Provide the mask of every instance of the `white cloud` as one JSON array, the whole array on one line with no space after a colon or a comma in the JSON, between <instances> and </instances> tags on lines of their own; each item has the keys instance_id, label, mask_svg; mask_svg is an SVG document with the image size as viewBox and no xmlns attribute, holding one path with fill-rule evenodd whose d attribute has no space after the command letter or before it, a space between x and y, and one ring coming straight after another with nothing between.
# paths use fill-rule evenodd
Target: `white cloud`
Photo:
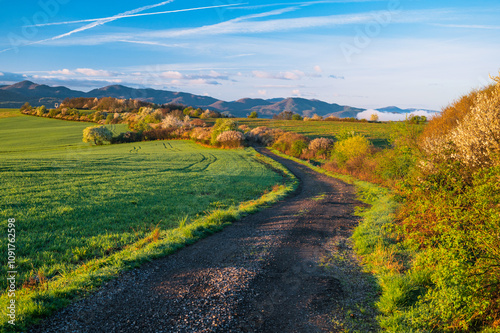
<instances>
[{"instance_id":1,"label":"white cloud","mask_svg":"<svg viewBox=\"0 0 500 333\"><path fill-rule=\"evenodd\" d=\"M112 76L112 73L108 71L104 70L96 70L88 68L79 68L74 71L81 74L82 74L86 76L91 76L95 77L100 76L105 76L107 77Z\"/></svg>"},{"instance_id":2,"label":"white cloud","mask_svg":"<svg viewBox=\"0 0 500 333\"><path fill-rule=\"evenodd\" d=\"M473 29L492 30L500 30L500 26L482 25L472 25L452 24L432 24L435 26L451 28Z\"/></svg>"},{"instance_id":3,"label":"white cloud","mask_svg":"<svg viewBox=\"0 0 500 333\"><path fill-rule=\"evenodd\" d=\"M258 90L258 94L262 96L266 96L267 95L267 91L265 90Z\"/></svg>"},{"instance_id":4,"label":"white cloud","mask_svg":"<svg viewBox=\"0 0 500 333\"><path fill-rule=\"evenodd\" d=\"M292 91L292 95L295 96L301 96L301 93L299 89L296 89Z\"/></svg>"},{"instance_id":5,"label":"white cloud","mask_svg":"<svg viewBox=\"0 0 500 333\"><path fill-rule=\"evenodd\" d=\"M53 75L57 74L68 75L72 75L76 74L68 69L61 69L63 70L49 71L48 73Z\"/></svg>"},{"instance_id":6,"label":"white cloud","mask_svg":"<svg viewBox=\"0 0 500 333\"><path fill-rule=\"evenodd\" d=\"M160 77L170 79L183 79L184 77L185 76L181 73L177 71L168 71L160 74Z\"/></svg>"},{"instance_id":7,"label":"white cloud","mask_svg":"<svg viewBox=\"0 0 500 333\"><path fill-rule=\"evenodd\" d=\"M252 71L252 75L257 78L275 79L288 80L298 80L308 75L303 72L299 70L297 70L281 72L275 74L264 71L260 71L256 70Z\"/></svg>"},{"instance_id":8,"label":"white cloud","mask_svg":"<svg viewBox=\"0 0 500 333\"><path fill-rule=\"evenodd\" d=\"M318 65L314 66L314 68L315 72L320 73L322 73L322 68Z\"/></svg>"},{"instance_id":9,"label":"white cloud","mask_svg":"<svg viewBox=\"0 0 500 333\"><path fill-rule=\"evenodd\" d=\"M156 15L176 13L200 10L236 6L241 4L226 4L224 5L220 5L200 7L183 9L166 11L156 12L150 13L134 14L130 11L131 14L124 14L126 15L119 14L111 17L91 19L77 20L73 21L59 22L53 22L40 24L28 25L24 27L38 27L56 25L65 25L78 23L93 22L104 20L108 20L112 19L114 20L133 17L147 16ZM169 0L171 1L166 1L159 4L148 6L143 7L135 10L135 12L143 11L149 9L167 4L172 2L175 0Z\"/></svg>"},{"instance_id":10,"label":"white cloud","mask_svg":"<svg viewBox=\"0 0 500 333\"><path fill-rule=\"evenodd\" d=\"M278 78L282 77L283 79L292 80L297 80L305 76L305 73L301 71L295 70L297 71L288 71L279 75Z\"/></svg>"},{"instance_id":11,"label":"white cloud","mask_svg":"<svg viewBox=\"0 0 500 333\"><path fill-rule=\"evenodd\" d=\"M201 79L202 78L198 79L191 80L188 82L192 85L220 85L220 83L216 81L213 80Z\"/></svg>"}]
</instances>

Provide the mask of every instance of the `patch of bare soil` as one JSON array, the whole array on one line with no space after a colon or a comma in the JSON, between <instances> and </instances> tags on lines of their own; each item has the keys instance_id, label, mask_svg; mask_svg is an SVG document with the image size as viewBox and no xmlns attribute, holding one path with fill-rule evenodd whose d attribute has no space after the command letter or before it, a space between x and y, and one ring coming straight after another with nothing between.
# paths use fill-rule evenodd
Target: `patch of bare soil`
<instances>
[{"instance_id":1,"label":"patch of bare soil","mask_svg":"<svg viewBox=\"0 0 500 333\"><path fill-rule=\"evenodd\" d=\"M184 249L173 255L151 262L108 283L96 293L66 308L29 331L34 332L335 332L359 330L363 332L377 331L372 304L376 295L370 276L362 272L348 240L359 219L353 215L354 207L360 203L356 201L353 186L317 173L295 162L279 158L262 149L262 153L277 160L291 170L301 181L301 185L295 194L271 207L236 222L221 232Z\"/></svg>"}]
</instances>

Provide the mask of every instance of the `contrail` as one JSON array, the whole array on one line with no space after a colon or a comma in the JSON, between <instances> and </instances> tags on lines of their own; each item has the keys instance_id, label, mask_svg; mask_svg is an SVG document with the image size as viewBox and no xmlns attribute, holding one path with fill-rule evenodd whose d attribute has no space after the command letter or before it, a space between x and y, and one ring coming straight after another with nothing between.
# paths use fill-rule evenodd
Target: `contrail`
<instances>
[{"instance_id":1,"label":"contrail","mask_svg":"<svg viewBox=\"0 0 500 333\"><path fill-rule=\"evenodd\" d=\"M193 8L175 10L158 12L150 13L134 14L120 15L120 14L112 17L80 20L63 22L58 22L39 24L23 26L26 27L38 27L56 25L64 25L78 23L90 22L94 22L102 20L109 20L113 19L114 20L124 18L145 16L165 14L183 12L201 10L207 9L218 8L233 6L245 5L248 3L240 3L236 4L231 4L210 6Z\"/></svg>"}]
</instances>

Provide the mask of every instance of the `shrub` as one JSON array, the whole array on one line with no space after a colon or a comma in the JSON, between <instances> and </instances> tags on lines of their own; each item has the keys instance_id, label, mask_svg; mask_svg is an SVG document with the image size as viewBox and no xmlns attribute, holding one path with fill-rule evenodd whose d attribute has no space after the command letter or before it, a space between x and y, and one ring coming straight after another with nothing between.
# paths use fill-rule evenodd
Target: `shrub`
<instances>
[{"instance_id":1,"label":"shrub","mask_svg":"<svg viewBox=\"0 0 500 333\"><path fill-rule=\"evenodd\" d=\"M450 138L456 147L458 159L471 168L488 167L493 166L493 162L500 153L500 76L494 79L498 82L492 92L482 92L478 93L474 106L458 125L451 133Z\"/></svg>"},{"instance_id":2,"label":"shrub","mask_svg":"<svg viewBox=\"0 0 500 333\"><path fill-rule=\"evenodd\" d=\"M280 135L274 143L272 147L284 153L295 157L299 157L308 147L309 143L309 139L303 135L291 132L285 132L284 134Z\"/></svg>"},{"instance_id":3,"label":"shrub","mask_svg":"<svg viewBox=\"0 0 500 333\"><path fill-rule=\"evenodd\" d=\"M326 155L331 149L334 143L335 142L331 139L325 138L316 138L310 142L308 148L314 156L326 156Z\"/></svg>"},{"instance_id":4,"label":"shrub","mask_svg":"<svg viewBox=\"0 0 500 333\"><path fill-rule=\"evenodd\" d=\"M224 147L234 148L241 147L244 141L244 134L238 131L226 131L219 134L219 135L216 140L218 142Z\"/></svg>"},{"instance_id":5,"label":"shrub","mask_svg":"<svg viewBox=\"0 0 500 333\"><path fill-rule=\"evenodd\" d=\"M289 111L282 111L282 112L276 115L273 115L273 119L280 120L292 120L293 114L293 112Z\"/></svg>"},{"instance_id":6,"label":"shrub","mask_svg":"<svg viewBox=\"0 0 500 333\"><path fill-rule=\"evenodd\" d=\"M323 120L323 117L316 114L314 114L311 118L310 120L313 121L319 121Z\"/></svg>"},{"instance_id":7,"label":"shrub","mask_svg":"<svg viewBox=\"0 0 500 333\"><path fill-rule=\"evenodd\" d=\"M258 113L256 111L252 111L250 114L249 116L248 114L248 118L252 119L253 118L258 118Z\"/></svg>"},{"instance_id":8,"label":"shrub","mask_svg":"<svg viewBox=\"0 0 500 333\"><path fill-rule=\"evenodd\" d=\"M354 137L359 135L354 131L354 130L342 129L339 133L335 135L335 138L338 140L336 141L341 141Z\"/></svg>"},{"instance_id":9,"label":"shrub","mask_svg":"<svg viewBox=\"0 0 500 333\"><path fill-rule=\"evenodd\" d=\"M41 106L36 108L36 114L37 116L41 116L46 115L44 114L48 112L45 106L43 105Z\"/></svg>"},{"instance_id":10,"label":"shrub","mask_svg":"<svg viewBox=\"0 0 500 333\"><path fill-rule=\"evenodd\" d=\"M23 107L22 105L20 109L21 113L23 111L28 111L32 110L32 107L27 101L24 105L23 103Z\"/></svg>"},{"instance_id":11,"label":"shrub","mask_svg":"<svg viewBox=\"0 0 500 333\"><path fill-rule=\"evenodd\" d=\"M129 123L129 127L131 130L138 131L138 132L151 130L151 126L146 122L142 119L140 120Z\"/></svg>"},{"instance_id":12,"label":"shrub","mask_svg":"<svg viewBox=\"0 0 500 333\"><path fill-rule=\"evenodd\" d=\"M105 119L107 117L107 113L105 112L100 111L96 111L93 115L93 121L95 122L99 122L101 120ZM75 114L73 110L71 113L73 115Z\"/></svg>"},{"instance_id":13,"label":"shrub","mask_svg":"<svg viewBox=\"0 0 500 333\"><path fill-rule=\"evenodd\" d=\"M211 138L211 131L209 128L195 127L190 133L190 138L196 141L199 141L205 143L209 143Z\"/></svg>"},{"instance_id":14,"label":"shrub","mask_svg":"<svg viewBox=\"0 0 500 333\"><path fill-rule=\"evenodd\" d=\"M249 141L266 146L270 146L274 143L277 138L285 133L282 129L271 128L262 126L253 129L246 133L246 137Z\"/></svg>"},{"instance_id":15,"label":"shrub","mask_svg":"<svg viewBox=\"0 0 500 333\"><path fill-rule=\"evenodd\" d=\"M88 127L83 130L83 142L92 142L96 145L100 145L104 144L105 141L109 142L112 138L112 133L109 129L104 126L91 126L93 127Z\"/></svg>"},{"instance_id":16,"label":"shrub","mask_svg":"<svg viewBox=\"0 0 500 333\"><path fill-rule=\"evenodd\" d=\"M142 140L148 141L159 140L164 140L171 139L177 137L176 133L174 132L175 128L171 127L169 128L161 128L153 129L146 131L145 130L142 134Z\"/></svg>"},{"instance_id":17,"label":"shrub","mask_svg":"<svg viewBox=\"0 0 500 333\"><path fill-rule=\"evenodd\" d=\"M464 176L470 175L476 170L483 167L493 166L495 158L500 154L500 77L495 77L496 85L488 87L480 91L469 94L456 103L460 111L460 117L454 113L449 117L454 125L448 125L446 130L438 129L433 132L427 129L424 133L421 146L429 158L421 166L429 173L436 171L436 166L453 160L463 164L465 168ZM436 121L439 125L444 122L443 115L439 118L433 119L430 124L434 129Z\"/></svg>"},{"instance_id":18,"label":"shrub","mask_svg":"<svg viewBox=\"0 0 500 333\"><path fill-rule=\"evenodd\" d=\"M217 140L220 134L226 131L235 131L237 128L237 124L233 120L227 119L217 119L216 123L215 124L212 129L211 139L211 143L212 145L216 145L218 141Z\"/></svg>"},{"instance_id":19,"label":"shrub","mask_svg":"<svg viewBox=\"0 0 500 333\"><path fill-rule=\"evenodd\" d=\"M161 124L161 127L166 128L178 128L182 126L183 124L183 122L178 118L171 114L167 115L167 117L166 115Z\"/></svg>"},{"instance_id":20,"label":"shrub","mask_svg":"<svg viewBox=\"0 0 500 333\"><path fill-rule=\"evenodd\" d=\"M60 112L60 110L56 109L50 109L49 114L48 116L52 118L56 117Z\"/></svg>"},{"instance_id":21,"label":"shrub","mask_svg":"<svg viewBox=\"0 0 500 333\"><path fill-rule=\"evenodd\" d=\"M293 120L294 120L298 121L303 120L302 116L298 114L293 114L292 119Z\"/></svg>"},{"instance_id":22,"label":"shrub","mask_svg":"<svg viewBox=\"0 0 500 333\"><path fill-rule=\"evenodd\" d=\"M376 122L380 119L379 118L378 114L374 113L370 115L370 121Z\"/></svg>"},{"instance_id":23,"label":"shrub","mask_svg":"<svg viewBox=\"0 0 500 333\"><path fill-rule=\"evenodd\" d=\"M251 130L249 126L244 124L239 126L238 125L238 129L244 133L246 133L250 131Z\"/></svg>"},{"instance_id":24,"label":"shrub","mask_svg":"<svg viewBox=\"0 0 500 333\"><path fill-rule=\"evenodd\" d=\"M190 125L193 127L205 127L207 126L206 122L200 119L193 119L195 120L191 120Z\"/></svg>"},{"instance_id":25,"label":"shrub","mask_svg":"<svg viewBox=\"0 0 500 333\"><path fill-rule=\"evenodd\" d=\"M142 133L134 132L132 132L128 131L130 132L120 133L117 137L113 137L110 142L113 144L122 143L126 143L137 142L142 141L143 138Z\"/></svg>"},{"instance_id":26,"label":"shrub","mask_svg":"<svg viewBox=\"0 0 500 333\"><path fill-rule=\"evenodd\" d=\"M339 164L344 164L351 159L366 156L370 151L370 143L366 137L357 135L352 137L351 137L335 143L332 155Z\"/></svg>"},{"instance_id":27,"label":"shrub","mask_svg":"<svg viewBox=\"0 0 500 333\"><path fill-rule=\"evenodd\" d=\"M324 119L326 121L338 121L342 120L338 117L334 116L329 116Z\"/></svg>"}]
</instances>

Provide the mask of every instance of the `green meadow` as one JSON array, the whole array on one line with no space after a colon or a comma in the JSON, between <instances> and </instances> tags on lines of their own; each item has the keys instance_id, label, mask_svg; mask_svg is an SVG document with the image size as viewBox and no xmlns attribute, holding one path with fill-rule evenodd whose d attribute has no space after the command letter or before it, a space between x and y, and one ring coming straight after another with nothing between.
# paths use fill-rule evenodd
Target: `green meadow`
<instances>
[{"instance_id":1,"label":"green meadow","mask_svg":"<svg viewBox=\"0 0 500 333\"><path fill-rule=\"evenodd\" d=\"M375 147L384 148L389 146L390 137L392 128L390 123L347 122L327 121L306 121L284 120L258 119L238 119L240 125L245 124L252 128L262 126L279 128L285 131L300 133L312 139L320 137L331 138L343 131L353 131L367 137Z\"/></svg>"},{"instance_id":2,"label":"green meadow","mask_svg":"<svg viewBox=\"0 0 500 333\"><path fill-rule=\"evenodd\" d=\"M240 202L256 199L282 181L282 176L257 160L253 149L226 150L206 148L189 141L158 141L116 145L90 146L82 142L82 130L90 124L24 116L0 118L0 192L0 223L2 230L6 230L8 218L16 218L16 260L19 285L36 275L51 279L68 274L89 261L109 256L146 237L155 229L170 230L214 211L236 205ZM7 234L0 238L0 248L7 248ZM0 275L5 276L7 269L5 263L0 266ZM117 133L126 129L122 124L111 129ZM1 280L0 286L6 291L6 280Z\"/></svg>"}]
</instances>

